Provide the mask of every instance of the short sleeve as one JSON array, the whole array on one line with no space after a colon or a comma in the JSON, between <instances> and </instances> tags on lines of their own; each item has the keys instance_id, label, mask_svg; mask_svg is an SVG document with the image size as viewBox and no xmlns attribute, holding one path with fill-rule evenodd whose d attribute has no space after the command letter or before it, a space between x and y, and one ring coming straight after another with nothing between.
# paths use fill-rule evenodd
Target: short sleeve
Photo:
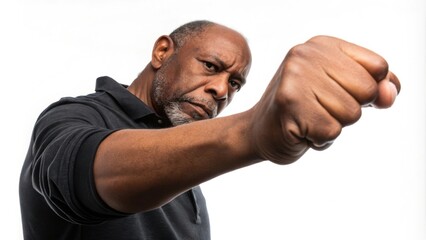
<instances>
[{"instance_id":1,"label":"short sleeve","mask_svg":"<svg viewBox=\"0 0 426 240\"><path fill-rule=\"evenodd\" d=\"M34 189L40 193L53 211L58 215L69 222L81 224L95 224L108 219L120 217L126 215L116 211L109 207L101 200L96 191L93 175L93 162L98 147L102 140L117 129L108 127L105 121L107 117L97 104L84 104L76 102L63 101L53 105L43 112L36 123L33 134L32 157L32 182Z\"/></svg>"}]
</instances>

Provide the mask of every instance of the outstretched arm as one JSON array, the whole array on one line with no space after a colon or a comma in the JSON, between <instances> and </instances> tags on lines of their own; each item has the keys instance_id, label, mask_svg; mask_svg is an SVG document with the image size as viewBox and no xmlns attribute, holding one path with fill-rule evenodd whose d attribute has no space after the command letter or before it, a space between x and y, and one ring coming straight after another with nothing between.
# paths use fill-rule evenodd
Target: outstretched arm
<instances>
[{"instance_id":1,"label":"outstretched arm","mask_svg":"<svg viewBox=\"0 0 426 240\"><path fill-rule=\"evenodd\" d=\"M118 131L112 134L103 141L98 149L94 165L94 171L96 187L103 200L112 207L123 212L136 212L156 208L166 203L179 194L190 188L221 174L252 164L260 160L247 141L248 120L252 117L250 111L231 116L196 122L166 129L150 130L144 129L136 130L132 129Z\"/></svg>"},{"instance_id":2,"label":"outstretched arm","mask_svg":"<svg viewBox=\"0 0 426 240\"><path fill-rule=\"evenodd\" d=\"M388 69L388 65L383 58L366 49L339 39L321 36L313 38L307 42L291 49L274 76L260 101L252 108L245 112L226 117L202 121L167 129L153 130L121 130L110 135L101 144L97 152L94 167L95 183L100 196L108 205L122 212L137 212L156 208L169 201L182 192L205 181L227 172L265 160L269 160L281 164L287 164L297 160L311 147L319 150L324 149L340 134L342 128L357 121L361 115L361 107L371 104L379 108L385 108L392 105L400 88L399 80Z\"/></svg>"}]
</instances>

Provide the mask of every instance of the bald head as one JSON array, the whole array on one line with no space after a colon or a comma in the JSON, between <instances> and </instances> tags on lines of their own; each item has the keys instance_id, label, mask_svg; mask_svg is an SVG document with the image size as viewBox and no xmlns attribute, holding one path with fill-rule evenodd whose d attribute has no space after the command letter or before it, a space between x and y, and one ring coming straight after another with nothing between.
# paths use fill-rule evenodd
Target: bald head
<instances>
[{"instance_id":1,"label":"bald head","mask_svg":"<svg viewBox=\"0 0 426 240\"><path fill-rule=\"evenodd\" d=\"M169 35L170 37L173 41L175 45L175 48L178 49L190 38L196 36L202 32L209 26L211 26L215 24L215 23L209 21L203 20L199 20L197 21L193 21L185 24L181 26L176 29Z\"/></svg>"},{"instance_id":2,"label":"bald head","mask_svg":"<svg viewBox=\"0 0 426 240\"><path fill-rule=\"evenodd\" d=\"M175 50L177 50L184 45L187 41L187 40L198 36L204 32L209 28L212 27L216 27L221 28L225 30L233 32L244 40L245 44L244 45L248 47L248 46L245 39L241 34L234 30L224 26L211 21L203 20L197 20L185 24L181 26L176 29L169 35L171 39L172 39L175 46Z\"/></svg>"}]
</instances>

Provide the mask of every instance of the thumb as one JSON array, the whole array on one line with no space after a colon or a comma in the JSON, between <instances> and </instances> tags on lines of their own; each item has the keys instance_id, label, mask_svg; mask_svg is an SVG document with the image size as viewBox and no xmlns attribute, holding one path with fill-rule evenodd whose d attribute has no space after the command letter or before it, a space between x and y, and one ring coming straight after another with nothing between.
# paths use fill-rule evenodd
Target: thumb
<instances>
[{"instance_id":1,"label":"thumb","mask_svg":"<svg viewBox=\"0 0 426 240\"><path fill-rule=\"evenodd\" d=\"M378 83L378 91L377 96L373 104L376 108L387 108L393 105L394 102L399 92L400 88L399 82L395 75L389 72L388 76L383 80Z\"/></svg>"}]
</instances>

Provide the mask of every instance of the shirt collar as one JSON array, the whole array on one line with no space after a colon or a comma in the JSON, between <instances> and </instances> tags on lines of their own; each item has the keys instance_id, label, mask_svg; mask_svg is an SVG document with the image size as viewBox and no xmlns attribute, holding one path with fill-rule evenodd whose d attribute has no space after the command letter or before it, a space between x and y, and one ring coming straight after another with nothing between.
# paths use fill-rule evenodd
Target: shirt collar
<instances>
[{"instance_id":1,"label":"shirt collar","mask_svg":"<svg viewBox=\"0 0 426 240\"><path fill-rule=\"evenodd\" d=\"M111 95L119 104L122 108L131 118L135 120L146 117L156 117L160 119L153 110L142 101L126 89L129 86L120 84L110 77L105 76L103 77L99 77L96 81L96 92L105 92Z\"/></svg>"}]
</instances>

